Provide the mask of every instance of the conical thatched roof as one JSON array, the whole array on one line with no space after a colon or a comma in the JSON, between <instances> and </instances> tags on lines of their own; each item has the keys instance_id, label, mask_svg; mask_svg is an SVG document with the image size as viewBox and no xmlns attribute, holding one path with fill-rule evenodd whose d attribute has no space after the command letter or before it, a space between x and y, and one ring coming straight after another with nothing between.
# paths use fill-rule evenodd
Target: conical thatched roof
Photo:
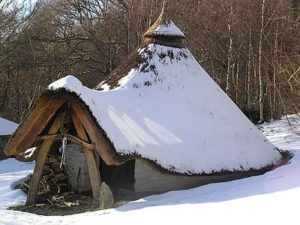
<instances>
[{"instance_id":1,"label":"conical thatched roof","mask_svg":"<svg viewBox=\"0 0 300 225\"><path fill-rule=\"evenodd\" d=\"M279 153L260 131L255 127L198 63L189 50L185 47L171 44L183 38L182 32L174 31L174 25L162 14L156 23L144 36L148 39L98 87L102 91L86 88L76 77L68 76L49 85L49 92L54 94L60 91L75 94L85 105L98 127L102 129L110 143L109 147L101 149L102 153L112 146L114 150L108 155L133 156L149 160L169 171L185 174L209 174L227 171L231 172L257 170L277 163L281 157ZM158 28L163 25L163 32Z\"/></svg>"},{"instance_id":2,"label":"conical thatched roof","mask_svg":"<svg viewBox=\"0 0 300 225\"><path fill-rule=\"evenodd\" d=\"M115 147L117 153L124 155L135 155L155 162L164 168L174 172L196 174L209 173L225 171L247 171L251 169L258 169L277 162L280 158L280 154L274 147L248 119L214 81L210 77L198 63L187 48L180 46L172 46L168 41L180 40L184 37L181 31L174 32L174 27L170 20L165 17L165 5L163 11L156 23L145 34L147 40L98 87L105 91L97 91L86 88L75 77L67 77L48 86L52 90L64 89L77 94L86 104ZM161 25L164 30L160 29Z\"/></svg>"}]
</instances>

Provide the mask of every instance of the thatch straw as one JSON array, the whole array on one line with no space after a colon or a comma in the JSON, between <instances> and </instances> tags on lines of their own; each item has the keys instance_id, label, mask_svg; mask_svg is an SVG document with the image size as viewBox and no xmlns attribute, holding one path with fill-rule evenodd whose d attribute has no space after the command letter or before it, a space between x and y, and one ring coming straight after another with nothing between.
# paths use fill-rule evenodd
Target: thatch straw
<instances>
[{"instance_id":1,"label":"thatch straw","mask_svg":"<svg viewBox=\"0 0 300 225\"><path fill-rule=\"evenodd\" d=\"M165 0L163 3L162 11L161 12L158 18L154 24L148 29L144 35L145 40L146 39L151 38L161 38L165 37L166 38L171 37L174 39L184 39L184 36L182 35L171 34L165 35L167 34L161 34L157 32L157 28L160 26L168 26L168 23L169 25L171 21L169 17L169 10L167 6L167 1Z\"/></svg>"},{"instance_id":2,"label":"thatch straw","mask_svg":"<svg viewBox=\"0 0 300 225\"><path fill-rule=\"evenodd\" d=\"M142 59L139 54L139 50L145 48L151 43L158 44L171 47L179 48L183 48L185 47L182 41L184 38L184 36L168 35L156 34L156 28L162 25L170 23L170 19L168 17L168 12L167 1L164 1L163 7L159 17L156 21L148 30L144 35L144 40L140 46L122 63L105 79L105 83L109 85L112 89L118 86L118 81L129 73L131 69L136 68L141 64ZM101 90L102 82L96 86L96 90Z\"/></svg>"}]
</instances>

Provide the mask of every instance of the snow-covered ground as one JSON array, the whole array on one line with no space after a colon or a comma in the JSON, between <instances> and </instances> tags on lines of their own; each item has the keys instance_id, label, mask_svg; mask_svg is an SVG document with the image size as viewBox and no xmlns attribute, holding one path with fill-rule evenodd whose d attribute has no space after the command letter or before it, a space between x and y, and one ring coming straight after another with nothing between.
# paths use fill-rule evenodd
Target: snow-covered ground
<instances>
[{"instance_id":1,"label":"snow-covered ground","mask_svg":"<svg viewBox=\"0 0 300 225\"><path fill-rule=\"evenodd\" d=\"M11 135L17 128L18 126L19 125L13 122L0 117L0 135Z\"/></svg>"},{"instance_id":2,"label":"snow-covered ground","mask_svg":"<svg viewBox=\"0 0 300 225\"><path fill-rule=\"evenodd\" d=\"M5 210L9 206L24 203L25 199L25 195L20 191L11 189L13 183L24 177L31 172L34 164L27 164L18 162L12 159L5 160L0 162L0 225L32 225L37 224L41 225L76 224L152 224L228 224L232 225L237 224L249 224L253 225L260 224L300 224L299 212L300 194L300 137L292 131L286 119L282 119L265 125L261 128L270 141L278 147L282 149L287 149L294 152L294 156L289 164L276 169L263 175L230 182L215 184L210 184L189 190L181 191L175 191L160 195L152 196L132 202L115 209L86 213L75 215L62 217L58 216L52 217L40 216L27 213ZM295 128L300 125L300 119L295 116L291 116L290 121Z\"/></svg>"}]
</instances>

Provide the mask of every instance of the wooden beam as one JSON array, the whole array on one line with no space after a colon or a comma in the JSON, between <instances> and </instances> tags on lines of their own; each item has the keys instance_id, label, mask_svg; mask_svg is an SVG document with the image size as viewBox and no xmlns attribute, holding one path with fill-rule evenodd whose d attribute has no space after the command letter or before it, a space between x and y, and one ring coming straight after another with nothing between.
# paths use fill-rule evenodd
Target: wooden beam
<instances>
[{"instance_id":1,"label":"wooden beam","mask_svg":"<svg viewBox=\"0 0 300 225\"><path fill-rule=\"evenodd\" d=\"M41 133L60 107L66 102L66 99L56 99L50 100L40 99L33 110L27 115L23 122L18 128L15 134L10 138L8 142L5 150L6 154L10 156L19 154L27 149L31 147L37 135Z\"/></svg>"},{"instance_id":2,"label":"wooden beam","mask_svg":"<svg viewBox=\"0 0 300 225\"><path fill-rule=\"evenodd\" d=\"M93 151L91 151L83 145L83 149L85 153L88 167L89 175L90 180L92 189L94 203L96 207L100 207L100 190L101 178L99 169L97 165ZM88 142L88 137L84 128L82 124L77 116L73 110L71 114L74 126L77 132L78 137L84 141Z\"/></svg>"},{"instance_id":3,"label":"wooden beam","mask_svg":"<svg viewBox=\"0 0 300 225\"><path fill-rule=\"evenodd\" d=\"M87 148L87 149L91 150L95 149L95 145L94 144L90 144L83 140L79 138L69 134L64 135L62 134L58 134L54 135L49 135L37 136L35 140L35 142L37 142L43 140L51 139L56 140L60 140L64 138L65 136L67 139L67 140L80 145L83 147Z\"/></svg>"},{"instance_id":4,"label":"wooden beam","mask_svg":"<svg viewBox=\"0 0 300 225\"><path fill-rule=\"evenodd\" d=\"M103 134L96 126L91 116L87 111L82 104L78 102L72 101L71 105L74 111L77 116L79 121L81 121L81 122L85 129L91 139L91 141L95 143L96 149L99 153L107 165L117 165L121 163L119 162L112 157L108 152L110 152L112 148L107 139Z\"/></svg>"},{"instance_id":5,"label":"wooden beam","mask_svg":"<svg viewBox=\"0 0 300 225\"><path fill-rule=\"evenodd\" d=\"M34 205L36 202L36 197L40 180L42 175L44 165L47 158L49 152L54 141L54 138L45 139L40 149L37 157L35 166L33 174L31 180L26 202L26 205ZM54 120L49 130L49 134L56 134L59 130L61 123L56 119L57 120Z\"/></svg>"}]
</instances>

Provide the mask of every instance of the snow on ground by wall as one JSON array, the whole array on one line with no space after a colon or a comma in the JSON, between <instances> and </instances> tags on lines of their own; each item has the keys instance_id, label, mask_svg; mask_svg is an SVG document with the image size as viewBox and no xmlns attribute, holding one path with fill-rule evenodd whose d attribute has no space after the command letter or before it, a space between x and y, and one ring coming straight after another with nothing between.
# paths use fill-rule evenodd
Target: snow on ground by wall
<instances>
[{"instance_id":1,"label":"snow on ground by wall","mask_svg":"<svg viewBox=\"0 0 300 225\"><path fill-rule=\"evenodd\" d=\"M12 187L17 183L23 179L32 172L34 164L35 163L23 163L19 162L14 159L8 159L6 160L0 161L0 210L4 209L12 205L19 204L20 202L24 202L25 196L25 194L20 190L12 190ZM1 211L0 212L0 225L2 225L1 220Z\"/></svg>"},{"instance_id":2,"label":"snow on ground by wall","mask_svg":"<svg viewBox=\"0 0 300 225\"><path fill-rule=\"evenodd\" d=\"M11 159L0 162L0 225L71 225L94 224L128 224L132 225L139 224L163 224L180 225L184 224L195 225L203 224L242 225L270 224L275 225L279 224L298 225L300 221L299 214L300 190L300 140L299 136L293 133L285 119L262 125L262 129L269 139L278 147L282 149L288 149L294 153L294 157L289 164L262 175L224 183L214 184L210 184L189 190L169 192L165 194L157 195L152 196L132 202L118 208L95 212L89 212L77 215L48 217L35 215L27 213L6 210L6 206L24 203L25 199L25 195L20 191L15 191L11 189L12 184L27 175L33 169L33 164L21 163ZM293 115L294 124L300 124L300 119Z\"/></svg>"},{"instance_id":3,"label":"snow on ground by wall","mask_svg":"<svg viewBox=\"0 0 300 225\"><path fill-rule=\"evenodd\" d=\"M62 88L75 93L87 104L100 125L104 130L119 154L136 154L156 162L166 169L171 171L194 174L209 173L220 171L245 171L252 168L257 169L276 163L280 156L271 144L243 114L240 110L202 68L186 48L174 48L150 43L146 48L140 50L139 53L143 63L129 72L127 76L123 77L119 82L120 86L116 89L105 91L92 90L83 86L78 79L72 76L65 77L49 85L49 89L54 90Z\"/></svg>"},{"instance_id":4,"label":"snow on ground by wall","mask_svg":"<svg viewBox=\"0 0 300 225\"><path fill-rule=\"evenodd\" d=\"M3 118L0 117L0 136L3 135L10 135L17 129L18 125L18 124L15 123L7 120Z\"/></svg>"},{"instance_id":5,"label":"snow on ground by wall","mask_svg":"<svg viewBox=\"0 0 300 225\"><path fill-rule=\"evenodd\" d=\"M282 119L278 121L275 121L270 123L266 123L262 126L259 127L260 129L271 142L276 144L279 148L286 149L297 149L299 148L300 128L300 114L298 115L291 115L282 117Z\"/></svg>"}]
</instances>

